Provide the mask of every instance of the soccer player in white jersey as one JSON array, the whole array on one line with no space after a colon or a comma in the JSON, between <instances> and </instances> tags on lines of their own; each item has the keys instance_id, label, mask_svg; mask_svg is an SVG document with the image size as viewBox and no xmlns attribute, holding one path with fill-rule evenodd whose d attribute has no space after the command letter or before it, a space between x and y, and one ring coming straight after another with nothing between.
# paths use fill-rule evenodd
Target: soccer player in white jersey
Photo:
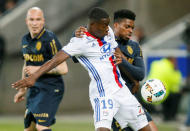
<instances>
[{"instance_id":1,"label":"soccer player in white jersey","mask_svg":"<svg viewBox=\"0 0 190 131\"><path fill-rule=\"evenodd\" d=\"M126 87L124 82L121 77L117 65L122 62L118 57L114 58L114 52L120 52L119 48L117 48L117 44L114 39L112 30L108 27L110 20L109 16L106 11L100 8L96 8L91 9L89 13L88 32L86 32L83 38L72 38L68 44L62 48L62 51L60 51L55 55L53 59L44 64L40 69L30 76L13 84L12 83L12 87L17 89L26 87L28 88L32 86L35 82L41 75L55 67L67 59L71 56L75 56L79 61L87 70L91 79L89 90L90 101L94 111L94 123L96 131L110 131L113 117L118 121L122 128L124 128L129 124L135 131L150 131L150 128L143 110L141 106L136 99L130 92L128 88Z\"/></svg>"}]
</instances>

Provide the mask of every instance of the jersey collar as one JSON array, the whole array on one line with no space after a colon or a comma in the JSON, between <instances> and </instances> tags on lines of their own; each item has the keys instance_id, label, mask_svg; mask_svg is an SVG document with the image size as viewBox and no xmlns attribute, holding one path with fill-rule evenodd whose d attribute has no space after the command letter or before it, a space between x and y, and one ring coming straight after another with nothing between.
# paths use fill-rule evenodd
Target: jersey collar
<instances>
[{"instance_id":1,"label":"jersey collar","mask_svg":"<svg viewBox=\"0 0 190 131\"><path fill-rule=\"evenodd\" d=\"M45 28L42 28L42 29L39 34L34 38L39 39L40 39L43 34L44 34L45 30Z\"/></svg>"},{"instance_id":2,"label":"jersey collar","mask_svg":"<svg viewBox=\"0 0 190 131\"><path fill-rule=\"evenodd\" d=\"M127 45L129 41L130 40L125 40L115 36L115 40L119 43L117 44Z\"/></svg>"},{"instance_id":3,"label":"jersey collar","mask_svg":"<svg viewBox=\"0 0 190 131\"><path fill-rule=\"evenodd\" d=\"M101 46L106 43L104 40L105 39L101 39L94 36L88 32L84 32L87 36L97 40L99 44L99 46Z\"/></svg>"},{"instance_id":4,"label":"jersey collar","mask_svg":"<svg viewBox=\"0 0 190 131\"><path fill-rule=\"evenodd\" d=\"M30 31L27 35L27 40L32 41L32 40L36 40L40 39L43 34L44 34L45 30L45 28L43 28L37 36L32 39L31 34L30 36Z\"/></svg>"}]
</instances>

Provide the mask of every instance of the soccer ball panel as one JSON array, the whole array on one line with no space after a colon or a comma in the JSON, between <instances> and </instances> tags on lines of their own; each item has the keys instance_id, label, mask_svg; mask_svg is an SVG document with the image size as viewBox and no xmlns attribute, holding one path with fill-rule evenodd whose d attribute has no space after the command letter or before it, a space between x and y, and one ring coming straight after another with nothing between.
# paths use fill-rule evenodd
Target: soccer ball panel
<instances>
[{"instance_id":1,"label":"soccer ball panel","mask_svg":"<svg viewBox=\"0 0 190 131\"><path fill-rule=\"evenodd\" d=\"M149 79L151 80L147 80L143 85L141 88L141 95L145 102L150 103L158 103L162 101L166 94L166 90L165 87L161 81L157 79Z\"/></svg>"}]
</instances>

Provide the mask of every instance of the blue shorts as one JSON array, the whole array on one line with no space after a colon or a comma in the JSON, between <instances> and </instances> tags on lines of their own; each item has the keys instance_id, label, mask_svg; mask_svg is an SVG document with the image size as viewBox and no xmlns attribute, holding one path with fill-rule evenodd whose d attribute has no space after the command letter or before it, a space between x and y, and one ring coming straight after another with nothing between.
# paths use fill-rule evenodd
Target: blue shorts
<instances>
[{"instance_id":1,"label":"blue shorts","mask_svg":"<svg viewBox=\"0 0 190 131\"><path fill-rule=\"evenodd\" d=\"M64 91L64 85L62 84L58 84L57 86L53 85L49 85L41 83L37 83L34 87L29 88L29 90L27 94L27 102L25 115L24 122L25 128L28 128L30 125L32 121L40 125L45 126L50 126L55 123L55 115L59 105L62 99Z\"/></svg>"}]
</instances>

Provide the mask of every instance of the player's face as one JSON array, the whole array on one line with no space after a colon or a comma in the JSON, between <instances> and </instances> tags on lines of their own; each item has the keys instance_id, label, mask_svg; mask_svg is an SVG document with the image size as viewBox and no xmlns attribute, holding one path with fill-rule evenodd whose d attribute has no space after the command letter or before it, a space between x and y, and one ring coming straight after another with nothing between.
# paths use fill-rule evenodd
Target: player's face
<instances>
[{"instance_id":1,"label":"player's face","mask_svg":"<svg viewBox=\"0 0 190 131\"><path fill-rule=\"evenodd\" d=\"M119 22L114 23L114 31L116 36L121 38L125 40L129 40L131 38L134 27L134 20L127 19L123 19Z\"/></svg>"},{"instance_id":2,"label":"player's face","mask_svg":"<svg viewBox=\"0 0 190 131\"><path fill-rule=\"evenodd\" d=\"M34 10L30 10L27 15L26 22L27 25L30 33L32 37L34 37L38 34L39 34L42 29L44 25L45 20L44 19L43 12L41 10L33 9Z\"/></svg>"},{"instance_id":3,"label":"player's face","mask_svg":"<svg viewBox=\"0 0 190 131\"><path fill-rule=\"evenodd\" d=\"M108 18L104 18L102 19L98 22L96 22L93 29L93 33L96 37L101 38L102 38L106 35L108 34L109 29L108 25L109 27L110 19Z\"/></svg>"}]
</instances>

